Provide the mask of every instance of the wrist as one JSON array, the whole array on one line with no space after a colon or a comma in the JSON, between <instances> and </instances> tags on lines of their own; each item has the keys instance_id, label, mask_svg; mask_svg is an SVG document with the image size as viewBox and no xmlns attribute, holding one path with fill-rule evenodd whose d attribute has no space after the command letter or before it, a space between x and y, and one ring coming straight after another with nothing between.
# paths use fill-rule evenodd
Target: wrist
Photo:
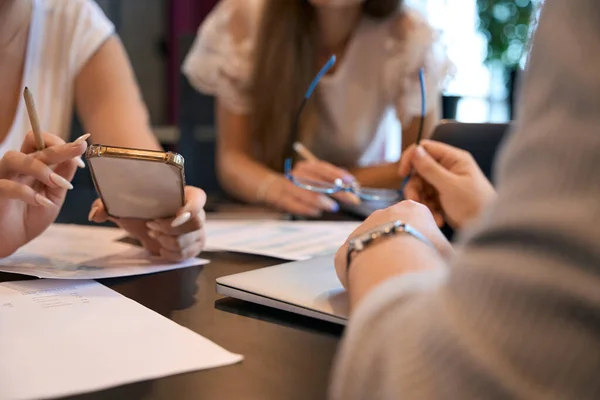
<instances>
[{"instance_id":1,"label":"wrist","mask_svg":"<svg viewBox=\"0 0 600 400\"><path fill-rule=\"evenodd\" d=\"M261 181L257 189L256 194L256 201L259 203L269 203L270 193L275 185L280 175L273 173L268 173Z\"/></svg>"},{"instance_id":2,"label":"wrist","mask_svg":"<svg viewBox=\"0 0 600 400\"><path fill-rule=\"evenodd\" d=\"M433 248L407 235L401 235L392 238L362 253L357 254L345 279L350 300L351 311L372 291L385 282L395 277L423 270L445 268L447 264Z\"/></svg>"},{"instance_id":3,"label":"wrist","mask_svg":"<svg viewBox=\"0 0 600 400\"><path fill-rule=\"evenodd\" d=\"M410 225L400 220L395 221L384 224L356 236L349 241L346 257L345 276L347 276L354 260L357 256L373 247L382 246L383 243L388 242L393 238L402 237L409 238L410 240L420 242L433 250L437 250L431 241Z\"/></svg>"},{"instance_id":4,"label":"wrist","mask_svg":"<svg viewBox=\"0 0 600 400\"><path fill-rule=\"evenodd\" d=\"M396 235L398 236L388 238L377 245L355 254L352 259L350 268L347 268L347 272L346 279L349 280L361 275L367 271L374 271L380 269L394 270L400 273L421 269L420 265L406 261L412 258L414 254L427 254L428 257L432 255L440 256L436 249L424 243L409 235Z\"/></svg>"}]
</instances>

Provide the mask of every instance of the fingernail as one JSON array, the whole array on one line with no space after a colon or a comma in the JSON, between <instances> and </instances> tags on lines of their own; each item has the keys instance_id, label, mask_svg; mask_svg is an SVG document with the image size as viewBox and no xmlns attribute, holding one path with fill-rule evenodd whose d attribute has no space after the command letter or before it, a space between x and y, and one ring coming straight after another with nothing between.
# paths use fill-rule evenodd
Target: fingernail
<instances>
[{"instance_id":1,"label":"fingernail","mask_svg":"<svg viewBox=\"0 0 600 400\"><path fill-rule=\"evenodd\" d=\"M160 231L160 227L158 223L154 222L147 222L146 225L150 230L159 231Z\"/></svg>"},{"instance_id":2,"label":"fingernail","mask_svg":"<svg viewBox=\"0 0 600 400\"><path fill-rule=\"evenodd\" d=\"M342 180L345 184L349 184L355 181L355 177L349 173L346 174L342 176Z\"/></svg>"},{"instance_id":3,"label":"fingernail","mask_svg":"<svg viewBox=\"0 0 600 400\"><path fill-rule=\"evenodd\" d=\"M417 157L423 157L427 155L426 151L425 150L421 145L417 146L415 150L415 155L416 153Z\"/></svg>"},{"instance_id":4,"label":"fingernail","mask_svg":"<svg viewBox=\"0 0 600 400\"><path fill-rule=\"evenodd\" d=\"M185 212L174 219L171 223L171 227L175 228L180 226L187 222L191 217L191 213L189 212Z\"/></svg>"},{"instance_id":5,"label":"fingernail","mask_svg":"<svg viewBox=\"0 0 600 400\"><path fill-rule=\"evenodd\" d=\"M92 134L88 133L77 138L73 143L75 144L79 144L88 139L91 135Z\"/></svg>"},{"instance_id":6,"label":"fingernail","mask_svg":"<svg viewBox=\"0 0 600 400\"><path fill-rule=\"evenodd\" d=\"M88 221L92 222L99 209L99 207L98 206L94 206L91 210L88 216Z\"/></svg>"},{"instance_id":7,"label":"fingernail","mask_svg":"<svg viewBox=\"0 0 600 400\"><path fill-rule=\"evenodd\" d=\"M330 198L325 196L322 196L320 201L324 209L334 213L339 211L339 204Z\"/></svg>"},{"instance_id":8,"label":"fingernail","mask_svg":"<svg viewBox=\"0 0 600 400\"><path fill-rule=\"evenodd\" d=\"M86 166L81 157L79 157L79 156L75 158L77 165L80 168L85 168L85 166Z\"/></svg>"},{"instance_id":9,"label":"fingernail","mask_svg":"<svg viewBox=\"0 0 600 400\"><path fill-rule=\"evenodd\" d=\"M153 230L149 230L148 232L148 236L154 239L157 239L159 235L159 233L157 231Z\"/></svg>"},{"instance_id":10,"label":"fingernail","mask_svg":"<svg viewBox=\"0 0 600 400\"><path fill-rule=\"evenodd\" d=\"M53 173L50 174L50 179L53 183L59 187L64 189L69 190L73 189L73 185L67 180L63 177L53 172Z\"/></svg>"},{"instance_id":11,"label":"fingernail","mask_svg":"<svg viewBox=\"0 0 600 400\"><path fill-rule=\"evenodd\" d=\"M44 206L45 207L54 207L55 205L52 201L45 197L39 194L36 194L35 197L36 202L40 205Z\"/></svg>"}]
</instances>

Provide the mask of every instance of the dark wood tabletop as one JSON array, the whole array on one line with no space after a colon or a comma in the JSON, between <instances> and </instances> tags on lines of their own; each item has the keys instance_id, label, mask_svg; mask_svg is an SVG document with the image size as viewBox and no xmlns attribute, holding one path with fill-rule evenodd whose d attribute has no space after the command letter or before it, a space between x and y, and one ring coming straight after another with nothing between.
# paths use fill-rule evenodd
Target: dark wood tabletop
<instances>
[{"instance_id":1,"label":"dark wood tabletop","mask_svg":"<svg viewBox=\"0 0 600 400\"><path fill-rule=\"evenodd\" d=\"M211 340L228 350L243 355L245 360L236 365L184 374L129 385L74 397L72 399L277 399L322 399L326 397L329 375L333 359L342 331L340 326L217 295L215 291L215 278L222 276L277 264L283 261L263 257L229 253L205 253L201 256L212 261L208 265L142 276L101 280L103 284ZM0 273L0 281L29 279L19 275Z\"/></svg>"}]
</instances>

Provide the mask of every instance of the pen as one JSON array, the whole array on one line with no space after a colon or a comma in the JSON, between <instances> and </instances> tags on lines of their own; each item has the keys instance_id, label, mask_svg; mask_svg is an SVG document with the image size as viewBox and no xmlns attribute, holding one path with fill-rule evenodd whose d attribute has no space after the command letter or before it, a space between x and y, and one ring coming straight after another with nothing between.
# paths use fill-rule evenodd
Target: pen
<instances>
[{"instance_id":1,"label":"pen","mask_svg":"<svg viewBox=\"0 0 600 400\"><path fill-rule=\"evenodd\" d=\"M303 158L308 161L318 161L319 159L309 150L300 142L294 142L293 147L294 151ZM346 194L352 203L357 205L361 203L360 197L353 193L346 192Z\"/></svg>"},{"instance_id":2,"label":"pen","mask_svg":"<svg viewBox=\"0 0 600 400\"><path fill-rule=\"evenodd\" d=\"M297 154L301 156L303 158L308 161L318 161L318 158L300 142L294 142L293 147Z\"/></svg>"},{"instance_id":3,"label":"pen","mask_svg":"<svg viewBox=\"0 0 600 400\"><path fill-rule=\"evenodd\" d=\"M25 87L23 93L24 98L29 118L32 128L35 141L36 147L38 151L44 150L45 146L44 140L41 132L39 120L35 104L33 97L31 93L27 87Z\"/></svg>"},{"instance_id":4,"label":"pen","mask_svg":"<svg viewBox=\"0 0 600 400\"><path fill-rule=\"evenodd\" d=\"M23 93L24 98L28 114L33 133L37 151L41 151L45 149L45 144L41 130L37 111L33 97L28 87L25 87ZM80 168L84 168L85 164L81 158L82 157L76 157L77 164Z\"/></svg>"}]
</instances>

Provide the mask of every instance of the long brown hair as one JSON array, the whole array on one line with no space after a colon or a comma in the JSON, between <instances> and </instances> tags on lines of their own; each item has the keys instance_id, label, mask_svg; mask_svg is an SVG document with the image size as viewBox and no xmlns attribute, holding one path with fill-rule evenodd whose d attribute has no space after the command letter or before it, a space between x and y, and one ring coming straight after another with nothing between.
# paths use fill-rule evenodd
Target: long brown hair
<instances>
[{"instance_id":1,"label":"long brown hair","mask_svg":"<svg viewBox=\"0 0 600 400\"><path fill-rule=\"evenodd\" d=\"M251 119L253 137L257 139L260 160L270 167L278 170L282 170L284 158L290 155L292 143L291 130L298 107L308 86L316 71L315 65L316 49L316 25L315 10L308 0L267 0L264 5L255 54L253 82L251 93L253 112ZM371 17L383 19L392 15L400 6L402 2L398 0L365 0L362 11ZM311 116L315 116L316 108L315 101L309 101L300 123L300 133L306 126Z\"/></svg>"}]
</instances>

